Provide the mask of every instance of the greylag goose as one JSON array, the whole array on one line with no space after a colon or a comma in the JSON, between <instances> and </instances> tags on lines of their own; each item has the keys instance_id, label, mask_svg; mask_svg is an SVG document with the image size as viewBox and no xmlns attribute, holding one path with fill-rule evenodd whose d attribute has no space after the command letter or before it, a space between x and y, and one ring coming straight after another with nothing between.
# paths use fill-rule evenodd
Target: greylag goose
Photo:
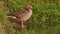
<instances>
[{"instance_id":1,"label":"greylag goose","mask_svg":"<svg viewBox=\"0 0 60 34\"><path fill-rule=\"evenodd\" d=\"M32 9L31 11L32 7L30 4L28 4L25 6L25 10L18 10L14 12L8 14L8 17L11 18L16 19L18 21L22 22L21 27L22 25L22 32L24 30L24 26L23 22L28 20L31 16L32 14Z\"/></svg>"}]
</instances>

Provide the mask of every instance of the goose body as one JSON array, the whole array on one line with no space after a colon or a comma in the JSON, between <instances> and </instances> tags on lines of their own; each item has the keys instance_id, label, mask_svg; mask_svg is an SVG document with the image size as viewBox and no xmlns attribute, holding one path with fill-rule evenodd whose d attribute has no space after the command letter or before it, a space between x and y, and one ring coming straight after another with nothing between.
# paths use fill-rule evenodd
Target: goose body
<instances>
[{"instance_id":1,"label":"goose body","mask_svg":"<svg viewBox=\"0 0 60 34\"><path fill-rule=\"evenodd\" d=\"M30 18L32 14L32 10L30 9L28 10L18 10L10 14L9 13L9 17L10 17L14 18L15 16L15 19L18 19L18 21L26 21Z\"/></svg>"}]
</instances>

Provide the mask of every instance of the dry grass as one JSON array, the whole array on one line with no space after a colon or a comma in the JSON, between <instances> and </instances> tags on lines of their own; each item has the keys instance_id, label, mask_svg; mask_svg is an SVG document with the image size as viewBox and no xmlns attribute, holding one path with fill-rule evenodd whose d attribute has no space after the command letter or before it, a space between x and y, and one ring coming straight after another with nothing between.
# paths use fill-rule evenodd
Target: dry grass
<instances>
[{"instance_id":1,"label":"dry grass","mask_svg":"<svg viewBox=\"0 0 60 34\"><path fill-rule=\"evenodd\" d=\"M5 34L4 30L4 26L0 23L0 34Z\"/></svg>"}]
</instances>

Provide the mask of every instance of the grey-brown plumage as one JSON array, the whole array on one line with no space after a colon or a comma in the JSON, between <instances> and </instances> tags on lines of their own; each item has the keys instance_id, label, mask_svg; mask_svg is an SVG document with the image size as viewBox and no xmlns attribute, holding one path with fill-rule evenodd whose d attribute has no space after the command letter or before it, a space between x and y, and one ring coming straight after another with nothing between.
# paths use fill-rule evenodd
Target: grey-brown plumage
<instances>
[{"instance_id":1,"label":"grey-brown plumage","mask_svg":"<svg viewBox=\"0 0 60 34\"><path fill-rule=\"evenodd\" d=\"M8 13L8 17L15 19L18 21L21 21L22 23L22 30L23 32L24 24L23 26L23 21L29 20L28 19L31 17L32 13L32 9L31 11L32 7L32 6L28 4L27 4L25 8L25 10L18 10L9 14Z\"/></svg>"}]
</instances>

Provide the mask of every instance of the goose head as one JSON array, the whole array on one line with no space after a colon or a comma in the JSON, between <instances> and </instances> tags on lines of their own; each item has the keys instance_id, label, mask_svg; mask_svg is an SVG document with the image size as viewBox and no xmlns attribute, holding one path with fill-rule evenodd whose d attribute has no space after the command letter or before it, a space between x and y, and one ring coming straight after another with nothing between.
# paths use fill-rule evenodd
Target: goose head
<instances>
[{"instance_id":1,"label":"goose head","mask_svg":"<svg viewBox=\"0 0 60 34\"><path fill-rule=\"evenodd\" d=\"M32 5L28 4L24 7L27 9L32 9L33 8Z\"/></svg>"}]
</instances>

